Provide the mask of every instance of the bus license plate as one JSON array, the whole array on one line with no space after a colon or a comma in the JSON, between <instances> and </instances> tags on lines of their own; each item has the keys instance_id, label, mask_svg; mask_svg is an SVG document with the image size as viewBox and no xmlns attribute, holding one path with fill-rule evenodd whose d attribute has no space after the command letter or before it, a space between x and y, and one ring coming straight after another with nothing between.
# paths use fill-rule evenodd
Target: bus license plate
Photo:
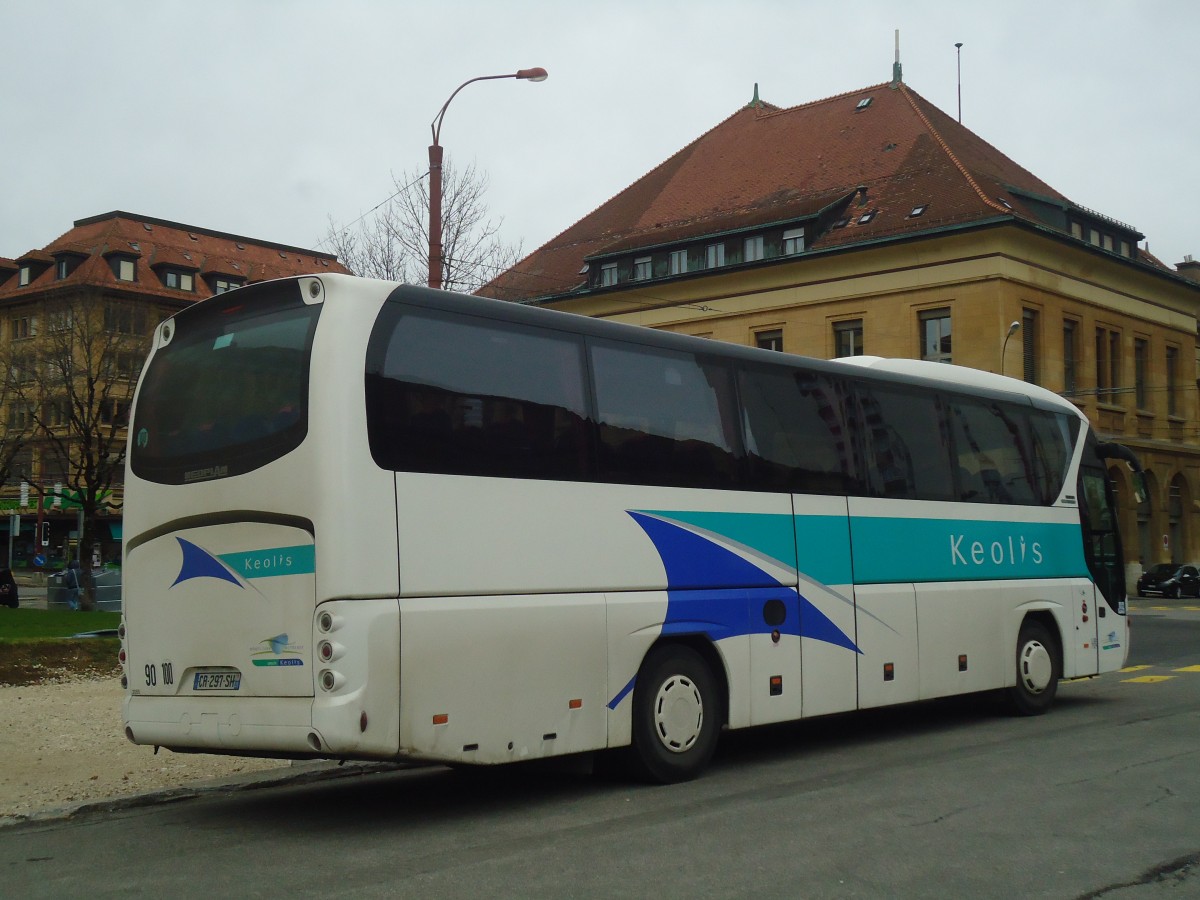
<instances>
[{"instance_id":1,"label":"bus license plate","mask_svg":"<svg viewBox=\"0 0 1200 900\"><path fill-rule=\"evenodd\" d=\"M193 691L234 691L239 690L241 676L240 672L199 672L194 674Z\"/></svg>"}]
</instances>

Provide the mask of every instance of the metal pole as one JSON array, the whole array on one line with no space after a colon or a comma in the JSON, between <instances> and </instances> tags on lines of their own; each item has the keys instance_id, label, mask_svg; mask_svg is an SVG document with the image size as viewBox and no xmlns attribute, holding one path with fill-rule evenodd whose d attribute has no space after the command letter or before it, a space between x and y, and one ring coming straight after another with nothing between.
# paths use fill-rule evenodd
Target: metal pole
<instances>
[{"instance_id":1,"label":"metal pole","mask_svg":"<svg viewBox=\"0 0 1200 900\"><path fill-rule=\"evenodd\" d=\"M432 143L429 147L430 180L429 197L429 263L428 286L435 289L442 288L443 247L442 243L443 149L440 144L440 130L447 108L456 95L469 84L485 80L512 79L540 82L548 77L544 68L519 69L516 73L502 75L482 76L467 80L454 91L443 105L431 123Z\"/></svg>"},{"instance_id":2,"label":"metal pole","mask_svg":"<svg viewBox=\"0 0 1200 900\"><path fill-rule=\"evenodd\" d=\"M961 52L962 42L955 43L957 59L957 83L958 105L958 121L961 125L962 117L961 82Z\"/></svg>"}]
</instances>

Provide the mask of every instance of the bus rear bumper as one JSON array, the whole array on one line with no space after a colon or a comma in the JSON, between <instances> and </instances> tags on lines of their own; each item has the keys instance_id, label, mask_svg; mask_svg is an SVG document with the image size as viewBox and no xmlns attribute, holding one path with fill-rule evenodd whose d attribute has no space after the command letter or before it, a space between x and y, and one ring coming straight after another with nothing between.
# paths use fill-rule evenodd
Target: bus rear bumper
<instances>
[{"instance_id":1,"label":"bus rear bumper","mask_svg":"<svg viewBox=\"0 0 1200 900\"><path fill-rule=\"evenodd\" d=\"M122 707L125 736L135 744L161 746L173 749L227 754L290 757L326 756L325 743L312 725L313 697L278 698L216 698L127 696Z\"/></svg>"}]
</instances>

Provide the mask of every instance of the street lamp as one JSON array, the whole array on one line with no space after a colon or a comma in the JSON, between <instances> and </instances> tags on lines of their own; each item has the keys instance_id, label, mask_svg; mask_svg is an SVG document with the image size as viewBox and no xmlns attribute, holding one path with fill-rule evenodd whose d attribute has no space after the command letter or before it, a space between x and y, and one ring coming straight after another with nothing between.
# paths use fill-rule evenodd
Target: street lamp
<instances>
[{"instance_id":1,"label":"street lamp","mask_svg":"<svg viewBox=\"0 0 1200 900\"><path fill-rule=\"evenodd\" d=\"M1006 348L1009 339L1018 331L1021 326L1021 321L1013 321L1010 325L1002 345L1001 374L1005 374Z\"/></svg>"},{"instance_id":2,"label":"street lamp","mask_svg":"<svg viewBox=\"0 0 1200 900\"><path fill-rule=\"evenodd\" d=\"M513 74L482 76L470 79L455 89L431 123L433 141L429 148L430 183L429 200L429 267L428 286L439 290L442 285L442 260L443 250L441 237L442 225L442 163L443 149L439 142L442 120L451 101L467 85L478 81L510 78L538 82L545 81L549 74L544 68L537 67L520 70Z\"/></svg>"}]
</instances>

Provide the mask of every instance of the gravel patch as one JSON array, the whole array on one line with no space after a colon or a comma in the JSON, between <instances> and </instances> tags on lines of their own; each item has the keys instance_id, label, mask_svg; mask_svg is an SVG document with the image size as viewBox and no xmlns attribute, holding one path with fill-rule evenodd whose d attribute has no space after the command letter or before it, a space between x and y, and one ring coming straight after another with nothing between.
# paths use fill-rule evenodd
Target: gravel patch
<instances>
[{"instance_id":1,"label":"gravel patch","mask_svg":"<svg viewBox=\"0 0 1200 900\"><path fill-rule=\"evenodd\" d=\"M117 677L63 677L47 683L0 687L0 824L20 821L51 810L159 791L178 789L197 782L289 767L288 761L201 754L179 754L130 743L123 735L121 717L122 690Z\"/></svg>"}]
</instances>

